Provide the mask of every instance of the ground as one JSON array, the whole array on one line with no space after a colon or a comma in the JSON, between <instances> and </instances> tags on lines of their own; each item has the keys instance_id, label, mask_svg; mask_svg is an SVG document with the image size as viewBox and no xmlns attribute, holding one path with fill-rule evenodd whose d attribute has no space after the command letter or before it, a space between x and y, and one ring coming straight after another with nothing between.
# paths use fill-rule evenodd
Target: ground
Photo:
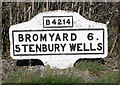
<instances>
[{"instance_id":1,"label":"ground","mask_svg":"<svg viewBox=\"0 0 120 85\"><path fill-rule=\"evenodd\" d=\"M87 59L79 60L77 61L74 67L69 68L65 69L56 69L58 68L51 69L49 65L45 66L45 67L40 65L32 66L16 66L16 60L10 59L12 60L2 60L3 78L3 82L6 83L118 83L118 69L110 60L107 59L106 61L105 58L103 63L101 60L85 60ZM109 61L109 65L108 66L108 61ZM110 62L112 63L111 65ZM114 62L116 62L115 60Z\"/></svg>"}]
</instances>

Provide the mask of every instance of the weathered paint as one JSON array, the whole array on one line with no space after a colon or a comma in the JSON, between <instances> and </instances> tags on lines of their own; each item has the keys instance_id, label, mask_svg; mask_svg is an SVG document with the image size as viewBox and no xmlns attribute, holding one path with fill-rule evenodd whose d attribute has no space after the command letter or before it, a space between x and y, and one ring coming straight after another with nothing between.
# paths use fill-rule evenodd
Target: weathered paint
<instances>
[{"instance_id":1,"label":"weathered paint","mask_svg":"<svg viewBox=\"0 0 120 85\"><path fill-rule=\"evenodd\" d=\"M10 54L13 59L40 59L45 65L49 64L53 69L54 67L63 69L65 68L72 67L76 61L80 58L103 58L107 56L108 50L108 46L107 48L108 41L107 28L105 24L99 23L92 21L87 20L77 13L73 12L59 10L57 11L56 11L40 13L34 17L34 18L29 21L14 25L11 26L9 31L10 41ZM55 50L51 52L47 51L46 52L42 52L42 51L37 53L36 51L34 52L29 52L28 49L25 53L23 50L19 53L13 51L13 46L18 44L19 45L23 44L21 43L26 44L47 44L45 45L51 44L55 44L55 43L64 45L66 42L66 45L63 52L61 49L63 49L61 46L60 48L60 52ZM73 18L73 22L72 20L73 25L67 26L69 25L64 25L69 27L61 27L60 29L60 26L50 27L49 26L45 27L43 25L44 19L43 21L44 16L72 16ZM18 34L21 34L25 36L26 33L31 35L32 37L34 34L38 34L37 35L46 33L48 36L47 35L47 40L46 42L42 41L41 42L37 41L33 41L31 38L31 42L26 41L26 43L24 40L21 42L18 41ZM79 50L73 51L71 53L69 45L71 43L82 43L82 48L86 45L87 47L90 47L90 45L94 49L94 48L97 50L90 50L89 48L89 51L77 51ZM55 37L52 42L48 34L50 33L55 33L55 35L59 34L61 41L59 39L55 41ZM68 41L66 40L62 40L63 38L63 33L67 33L68 35ZM102 43L102 47L103 49L99 51L97 48L98 43ZM73 37L77 36L77 39L73 41L71 41L71 33L75 33L73 35ZM93 40L88 40L88 37L87 39L89 33L94 33L89 35L91 36L95 36ZM33 49L35 49L34 46ZM22 54L24 55L19 55ZM91 44L89 43L93 43Z\"/></svg>"}]
</instances>

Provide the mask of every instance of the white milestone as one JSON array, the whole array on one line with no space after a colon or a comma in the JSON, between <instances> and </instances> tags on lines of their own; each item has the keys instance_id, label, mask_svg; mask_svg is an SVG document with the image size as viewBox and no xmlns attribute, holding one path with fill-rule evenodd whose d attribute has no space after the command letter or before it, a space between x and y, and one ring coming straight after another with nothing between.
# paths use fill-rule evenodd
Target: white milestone
<instances>
[{"instance_id":1,"label":"white milestone","mask_svg":"<svg viewBox=\"0 0 120 85\"><path fill-rule=\"evenodd\" d=\"M74 12L59 10L55 11L53 11L41 13L38 14L33 18L29 21L14 25L11 26L9 30L10 42L10 54L13 59L19 59L17 60L28 59L40 59L44 64L45 65L50 65L51 68L57 68L64 69L69 67L73 67L75 62L79 59L82 58L104 58L107 56L108 50L108 40L107 27L105 24L87 20L78 13Z\"/></svg>"}]
</instances>

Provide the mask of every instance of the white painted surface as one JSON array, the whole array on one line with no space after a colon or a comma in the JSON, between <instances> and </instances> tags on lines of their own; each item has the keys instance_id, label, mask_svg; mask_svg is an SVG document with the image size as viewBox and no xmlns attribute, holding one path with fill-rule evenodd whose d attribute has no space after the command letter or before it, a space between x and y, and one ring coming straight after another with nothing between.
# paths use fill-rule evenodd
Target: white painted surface
<instances>
[{"instance_id":1,"label":"white painted surface","mask_svg":"<svg viewBox=\"0 0 120 85\"><path fill-rule=\"evenodd\" d=\"M104 38L102 37L104 32L103 33L103 29L98 30L96 29L87 30L81 29L77 30L73 29L67 29L63 30L53 30L55 31L49 30L37 30L29 31L23 30L22 32L20 31L15 31L15 29L13 33L14 51L14 55L24 56L31 55L63 55L81 55L85 54L89 55L98 53L101 54L102 54L104 49L105 49L103 45L104 45L105 42L103 42ZM89 34L92 33L93 35ZM29 38L27 37L30 36Z\"/></svg>"},{"instance_id":2,"label":"white painted surface","mask_svg":"<svg viewBox=\"0 0 120 85\"><path fill-rule=\"evenodd\" d=\"M107 28L105 24L99 23L92 21L90 21L84 18L77 13L73 12L68 12L60 10L56 11L49 12L41 13L40 13L37 15L32 19L30 21L15 25L11 26L9 31L10 39L10 49L11 57L14 59L40 59L45 65L49 64L52 68L54 67L63 69L64 68L72 67L76 61L77 60L80 58L103 58L107 56L108 49L107 44L108 44ZM61 50L62 48L59 49L62 51L58 52L54 52L56 51L50 52L49 51L43 52L29 52L28 48L26 48L26 52L22 51L25 49L19 47L23 50L19 52L14 52L13 54L13 48L16 45L29 44L56 44L54 43L59 44L66 44L64 51ZM61 28L43 28L43 16L73 16L73 27ZM42 34L46 33L47 35L50 33L55 33L56 36L57 32L60 36L61 38L63 35L63 33L67 33L68 35L69 40L67 41L62 41L64 40L59 41L58 39L56 42L54 37L53 41L51 41L49 36L47 36L47 40L46 42L42 41L40 42L38 41L26 42L25 41L19 42L18 38L19 40L18 34L22 34L24 37L26 33L31 35L35 34L39 35L40 33ZM83 49L83 43L85 43L86 46L89 50L90 46L90 43L92 43L92 47L96 49L98 43L102 43L102 50L88 51L76 51L76 50L71 52L70 50L69 43L82 43L82 45L79 47ZM70 35L71 33L75 33L77 35L77 39L75 41L71 41L70 39ZM93 33L94 39L92 40L88 40L87 36L88 36L89 33ZM59 30L57 29L65 30L63 31L46 31L47 30ZM27 32L14 32L17 31L24 31L26 30L32 30ZM78 31L74 31L71 29L78 29ZM32 50L35 50L35 46L34 45ZM45 54L43 55L36 55L37 54ZM97 29L96 31L90 29ZM33 31L33 30L38 30L40 30L39 31ZM57 54L55 55L48 55L51 54ZM65 53L70 53L66 55ZM76 53L80 53L78 54L76 56ZM13 40L14 42L14 46L13 45ZM66 31L66 29L68 30L70 31ZM19 54L23 54L23 55L19 55ZM34 55L30 55L30 54L34 54ZM45 31L41 31L40 31L41 30L43 30ZM27 54L27 56L25 55L24 54ZM83 28L85 30L82 30ZM104 29L104 34L103 32ZM81 30L79 30L80 28ZM104 47L104 51L103 49ZM12 35L13 34L15 35ZM82 54L83 53L85 54ZM58 54L60 55L57 55Z\"/></svg>"}]
</instances>

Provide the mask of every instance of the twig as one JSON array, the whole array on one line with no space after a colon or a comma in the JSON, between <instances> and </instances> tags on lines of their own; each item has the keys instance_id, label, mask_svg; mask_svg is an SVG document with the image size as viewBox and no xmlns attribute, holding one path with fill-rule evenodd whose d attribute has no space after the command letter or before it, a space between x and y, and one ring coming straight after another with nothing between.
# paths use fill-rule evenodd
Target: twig
<instances>
[{"instance_id":1,"label":"twig","mask_svg":"<svg viewBox=\"0 0 120 85\"><path fill-rule=\"evenodd\" d=\"M109 54L110 57L110 55L113 51L115 47L115 45L117 41L118 36L118 34L115 38L113 45Z\"/></svg>"},{"instance_id":2,"label":"twig","mask_svg":"<svg viewBox=\"0 0 120 85\"><path fill-rule=\"evenodd\" d=\"M81 5L78 9L78 13L80 13Z\"/></svg>"}]
</instances>

